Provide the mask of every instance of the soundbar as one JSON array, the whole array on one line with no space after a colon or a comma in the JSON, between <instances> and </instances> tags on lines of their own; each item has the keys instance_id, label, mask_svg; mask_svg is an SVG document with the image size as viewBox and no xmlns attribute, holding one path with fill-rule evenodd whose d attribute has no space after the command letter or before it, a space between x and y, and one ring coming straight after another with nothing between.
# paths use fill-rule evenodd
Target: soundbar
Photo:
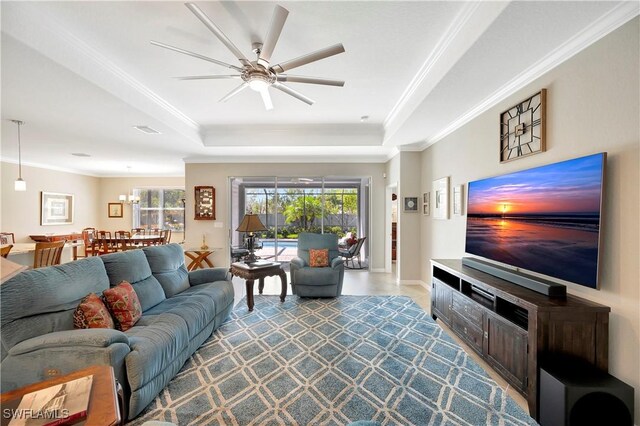
<instances>
[{"instance_id":1,"label":"soundbar","mask_svg":"<svg viewBox=\"0 0 640 426\"><path fill-rule=\"evenodd\" d=\"M521 286L550 297L559 298L566 298L566 286L541 278L531 276L521 272L505 268L501 266L475 258L467 257L462 257L462 264L464 265L473 268Z\"/></svg>"}]
</instances>

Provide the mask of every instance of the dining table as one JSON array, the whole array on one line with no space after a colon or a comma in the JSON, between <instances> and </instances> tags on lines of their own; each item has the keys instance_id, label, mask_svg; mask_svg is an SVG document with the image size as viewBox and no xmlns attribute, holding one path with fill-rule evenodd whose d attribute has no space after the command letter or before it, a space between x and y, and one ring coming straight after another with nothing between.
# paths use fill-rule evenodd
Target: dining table
<instances>
[{"instance_id":1,"label":"dining table","mask_svg":"<svg viewBox=\"0 0 640 426\"><path fill-rule=\"evenodd\" d=\"M92 241L92 250L95 254L97 251L97 246L99 242L106 242L110 246L115 246L120 243L123 243L130 247L141 248L146 246L162 244L165 242L161 235L147 235L135 234L128 237L115 238L115 236L105 237L100 239L96 238Z\"/></svg>"}]
</instances>

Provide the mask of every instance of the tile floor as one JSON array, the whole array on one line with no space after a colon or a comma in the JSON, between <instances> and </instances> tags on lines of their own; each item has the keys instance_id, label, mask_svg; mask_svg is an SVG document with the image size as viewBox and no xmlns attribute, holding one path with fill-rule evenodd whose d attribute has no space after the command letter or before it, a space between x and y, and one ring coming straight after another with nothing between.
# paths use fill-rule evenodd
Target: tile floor
<instances>
[{"instance_id":1,"label":"tile floor","mask_svg":"<svg viewBox=\"0 0 640 426\"><path fill-rule=\"evenodd\" d=\"M430 292L422 286L415 285L409 286L400 286L396 284L394 275L385 273L372 273L366 270L346 270L343 286L343 294L350 295L402 295L411 297L415 302L427 312L430 313ZM504 379L500 376L485 362L476 355L465 343L455 336L447 326L438 320L439 325L448 332L457 343L461 345L470 356L487 371L490 376L528 413L528 405L525 398L510 387ZM265 278L265 285L263 294L278 295L281 289L280 280L278 276ZM245 281L235 276L233 280L234 285L236 304L245 296ZM288 297L292 297L290 288L288 288ZM257 281L254 289L257 295Z\"/></svg>"}]
</instances>

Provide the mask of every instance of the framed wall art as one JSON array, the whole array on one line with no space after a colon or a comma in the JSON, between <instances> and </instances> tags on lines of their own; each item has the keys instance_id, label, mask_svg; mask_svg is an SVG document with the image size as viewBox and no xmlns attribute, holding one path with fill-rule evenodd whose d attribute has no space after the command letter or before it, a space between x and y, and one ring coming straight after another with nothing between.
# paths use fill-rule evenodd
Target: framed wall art
<instances>
[{"instance_id":1,"label":"framed wall art","mask_svg":"<svg viewBox=\"0 0 640 426\"><path fill-rule=\"evenodd\" d=\"M111 218L122 218L123 216L123 203L119 202L116 202L112 203L108 203L108 217Z\"/></svg>"},{"instance_id":2,"label":"framed wall art","mask_svg":"<svg viewBox=\"0 0 640 426\"><path fill-rule=\"evenodd\" d=\"M417 212L418 210L418 197L404 197L403 210L405 212Z\"/></svg>"},{"instance_id":3,"label":"framed wall art","mask_svg":"<svg viewBox=\"0 0 640 426\"><path fill-rule=\"evenodd\" d=\"M434 203L433 215L434 219L441 219L445 220L449 218L449 177L445 177L440 179L433 181Z\"/></svg>"},{"instance_id":4,"label":"framed wall art","mask_svg":"<svg viewBox=\"0 0 640 426\"><path fill-rule=\"evenodd\" d=\"M423 210L423 215L427 215L426 216L430 215L430 193L428 192L423 194L423 206L422 204Z\"/></svg>"},{"instance_id":5,"label":"framed wall art","mask_svg":"<svg viewBox=\"0 0 640 426\"><path fill-rule=\"evenodd\" d=\"M197 186L194 188L195 204L195 210L194 220L215 220L215 188L212 186Z\"/></svg>"},{"instance_id":6,"label":"framed wall art","mask_svg":"<svg viewBox=\"0 0 640 426\"><path fill-rule=\"evenodd\" d=\"M74 196L71 194L41 192L41 225L64 225L73 223L74 205Z\"/></svg>"},{"instance_id":7,"label":"framed wall art","mask_svg":"<svg viewBox=\"0 0 640 426\"><path fill-rule=\"evenodd\" d=\"M456 185L453 189L453 215L460 216L463 214L463 197L464 185Z\"/></svg>"}]
</instances>

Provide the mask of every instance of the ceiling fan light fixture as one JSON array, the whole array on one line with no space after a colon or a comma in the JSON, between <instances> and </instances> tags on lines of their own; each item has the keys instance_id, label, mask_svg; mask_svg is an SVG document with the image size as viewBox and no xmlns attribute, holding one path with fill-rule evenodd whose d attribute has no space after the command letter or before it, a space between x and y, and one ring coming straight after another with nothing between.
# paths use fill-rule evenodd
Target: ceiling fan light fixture
<instances>
[{"instance_id":1,"label":"ceiling fan light fixture","mask_svg":"<svg viewBox=\"0 0 640 426\"><path fill-rule=\"evenodd\" d=\"M249 87L253 90L257 92L261 92L265 90L267 90L271 83L266 79L264 79L260 77L253 77L248 80Z\"/></svg>"}]
</instances>

